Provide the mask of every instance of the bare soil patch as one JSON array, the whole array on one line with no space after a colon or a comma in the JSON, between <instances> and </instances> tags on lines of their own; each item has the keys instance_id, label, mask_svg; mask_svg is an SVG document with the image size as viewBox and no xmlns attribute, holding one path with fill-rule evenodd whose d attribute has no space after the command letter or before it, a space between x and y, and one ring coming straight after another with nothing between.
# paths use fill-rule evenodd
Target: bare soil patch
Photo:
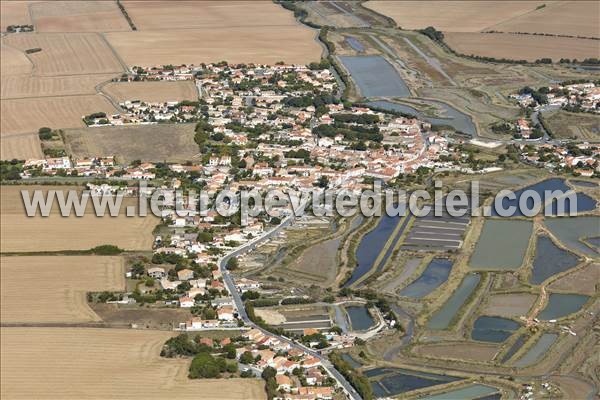
<instances>
[{"instance_id":1,"label":"bare soil patch","mask_svg":"<svg viewBox=\"0 0 600 400\"><path fill-rule=\"evenodd\" d=\"M468 55L475 55L495 58L499 59L504 58L508 59L534 61L543 58L551 58L556 61L562 58L576 59L581 60L588 58L600 56L600 48L597 40L562 37L558 37L501 33L480 33L448 32L444 36L446 43L457 52Z\"/></svg>"},{"instance_id":2,"label":"bare soil patch","mask_svg":"<svg viewBox=\"0 0 600 400\"><path fill-rule=\"evenodd\" d=\"M492 295L488 297L488 300L486 305L482 312L483 314L488 315L508 317L514 317L526 315L538 297L534 294L522 293L511 293L509 294L502 294Z\"/></svg>"},{"instance_id":3,"label":"bare soil patch","mask_svg":"<svg viewBox=\"0 0 600 400\"><path fill-rule=\"evenodd\" d=\"M69 153L76 157L84 157L100 155L114 155L120 160L127 162L138 159L150 161L180 161L191 160L199 153L198 146L194 141L194 124L159 124L155 125L147 125L116 127L102 127L65 130L65 137L66 146Z\"/></svg>"},{"instance_id":4,"label":"bare soil patch","mask_svg":"<svg viewBox=\"0 0 600 400\"><path fill-rule=\"evenodd\" d=\"M115 2L101 1L52 1L33 4L30 8L38 32L99 32L122 31L129 31L130 27Z\"/></svg>"},{"instance_id":5,"label":"bare soil patch","mask_svg":"<svg viewBox=\"0 0 600 400\"><path fill-rule=\"evenodd\" d=\"M110 325L115 325L120 326L124 325L137 324L139 329L148 329L171 330L179 324L191 318L190 309L178 308L140 307L136 305L132 306L125 306L113 304L98 303L94 303L89 305L95 313L99 316L101 320Z\"/></svg>"},{"instance_id":6,"label":"bare soil patch","mask_svg":"<svg viewBox=\"0 0 600 400\"><path fill-rule=\"evenodd\" d=\"M256 315L263 319L267 324L273 325L277 325L282 324L286 322L286 317L282 314L276 310L264 308L256 308L255 311Z\"/></svg>"},{"instance_id":7,"label":"bare soil patch","mask_svg":"<svg viewBox=\"0 0 600 400\"><path fill-rule=\"evenodd\" d=\"M421 356L432 358L439 358L463 360L467 360L481 362L486 362L491 360L499 350L499 346L495 345L465 342L455 342L457 343L434 344L428 344L418 345L413 348L413 352Z\"/></svg>"},{"instance_id":8,"label":"bare soil patch","mask_svg":"<svg viewBox=\"0 0 600 400\"><path fill-rule=\"evenodd\" d=\"M137 204L137 199L127 198L123 200L122 211L118 217L110 217L108 211L104 217L96 217L93 212L90 199L85 216L77 217L73 214L69 217L62 217L55 202L49 217L42 217L38 215L34 217L27 217L22 200L20 190L25 189L29 190L40 189L45 191L49 189L64 190L77 188L73 186L1 186L0 191L1 202L0 207L1 222L0 227L2 240L0 244L0 252L28 252L74 250L86 250L99 245L112 244L128 250L149 250L153 242L152 231L159 220L154 216L140 217L126 217L123 207Z\"/></svg>"},{"instance_id":9,"label":"bare soil patch","mask_svg":"<svg viewBox=\"0 0 600 400\"><path fill-rule=\"evenodd\" d=\"M597 286L600 285L600 263L591 263L591 264L558 279L549 286L549 290L555 290L590 295L594 295L598 290Z\"/></svg>"},{"instance_id":10,"label":"bare soil patch","mask_svg":"<svg viewBox=\"0 0 600 400\"><path fill-rule=\"evenodd\" d=\"M114 73L123 72L123 68L109 46L99 34L93 33L23 33L7 36L4 40L8 44L23 51L28 49L39 48L43 50L28 55L34 65L33 75L44 76L60 75Z\"/></svg>"},{"instance_id":11,"label":"bare soil patch","mask_svg":"<svg viewBox=\"0 0 600 400\"><path fill-rule=\"evenodd\" d=\"M340 245L340 238L324 241L306 249L298 259L287 267L289 269L293 271L307 276L308 279L312 278L318 280L324 285L328 285L335 280L337 269L337 252Z\"/></svg>"},{"instance_id":12,"label":"bare soil patch","mask_svg":"<svg viewBox=\"0 0 600 400\"><path fill-rule=\"evenodd\" d=\"M2 323L31 322L75 322L98 321L101 319L87 305L86 292L91 291L115 291L124 290L124 272L122 257L78 256L11 256L0 258L1 288L1 319Z\"/></svg>"},{"instance_id":13,"label":"bare soil patch","mask_svg":"<svg viewBox=\"0 0 600 400\"><path fill-rule=\"evenodd\" d=\"M190 380L186 377L190 360L178 359L166 359L159 356L161 348L165 341L175 333L169 332L104 329L30 328L1 328L1 358L2 374L0 391L2 398L21 399L80 399L84 397L123 399L139 398L152 399L174 398L181 399L196 399L200 396L204 399L265 399L264 383L261 379L205 380Z\"/></svg>"},{"instance_id":14,"label":"bare soil patch","mask_svg":"<svg viewBox=\"0 0 600 400\"><path fill-rule=\"evenodd\" d=\"M315 41L316 31L297 25L295 26L275 26L223 27L184 29L179 30L124 32L115 32L105 34L108 40L128 65L199 64L203 62L213 62L225 60L231 63L255 63L274 64L279 61L296 64L305 64L319 59L322 52L320 45Z\"/></svg>"},{"instance_id":15,"label":"bare soil patch","mask_svg":"<svg viewBox=\"0 0 600 400\"><path fill-rule=\"evenodd\" d=\"M112 82L103 87L103 91L117 102L123 102L127 100L139 100L147 102L162 102L171 101L194 100L198 99L198 92L195 84L191 81L176 81L172 82L168 81L148 81L146 82Z\"/></svg>"},{"instance_id":16,"label":"bare soil patch","mask_svg":"<svg viewBox=\"0 0 600 400\"><path fill-rule=\"evenodd\" d=\"M600 140L600 115L596 115L580 113L572 113L562 110L544 114L544 119L556 137L563 138L573 138L583 140L592 140L596 141ZM598 45L600 46L600 41Z\"/></svg>"}]
</instances>

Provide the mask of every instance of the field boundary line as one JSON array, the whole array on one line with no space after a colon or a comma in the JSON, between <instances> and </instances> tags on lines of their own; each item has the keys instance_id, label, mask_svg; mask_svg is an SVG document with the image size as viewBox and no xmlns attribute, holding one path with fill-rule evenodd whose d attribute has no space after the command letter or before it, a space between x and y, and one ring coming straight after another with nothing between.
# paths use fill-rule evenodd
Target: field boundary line
<instances>
[{"instance_id":1,"label":"field boundary line","mask_svg":"<svg viewBox=\"0 0 600 400\"><path fill-rule=\"evenodd\" d=\"M560 1L562 2L553 3L549 5L545 4L543 8L539 9L540 8L536 8L530 11L524 13L517 16L515 16L494 24L483 28L475 33L482 33L494 27L524 16L535 12L540 10L544 10L550 7L554 6L561 5L569 2Z\"/></svg>"},{"instance_id":2,"label":"field boundary line","mask_svg":"<svg viewBox=\"0 0 600 400\"><path fill-rule=\"evenodd\" d=\"M123 68L123 72L127 73L128 71L129 73L129 69L127 65L121 57L116 50L108 40L104 32L100 32L98 33L97 33L102 39L107 46L111 51L119 63Z\"/></svg>"}]
</instances>

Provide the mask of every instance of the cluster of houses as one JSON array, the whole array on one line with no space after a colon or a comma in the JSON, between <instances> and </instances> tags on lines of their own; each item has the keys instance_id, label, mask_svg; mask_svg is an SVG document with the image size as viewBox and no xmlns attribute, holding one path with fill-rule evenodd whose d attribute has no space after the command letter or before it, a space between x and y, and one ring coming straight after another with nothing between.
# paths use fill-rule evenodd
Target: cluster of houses
<instances>
[{"instance_id":1,"label":"cluster of houses","mask_svg":"<svg viewBox=\"0 0 600 400\"><path fill-rule=\"evenodd\" d=\"M600 86L593 82L584 82L578 83L553 85L539 89L537 93L541 94L541 96L535 96L528 91L521 93L509 96L514 99L523 107L532 107L536 109L542 106L539 99L551 106L558 106L573 111L600 113Z\"/></svg>"},{"instance_id":2,"label":"cluster of houses","mask_svg":"<svg viewBox=\"0 0 600 400\"><path fill-rule=\"evenodd\" d=\"M198 66L188 65L183 64L178 66L167 65L163 66L143 67L136 66L132 67L130 73L126 74L118 80L126 82L137 81L172 81L193 80L196 73L202 70L202 67Z\"/></svg>"},{"instance_id":3,"label":"cluster of houses","mask_svg":"<svg viewBox=\"0 0 600 400\"><path fill-rule=\"evenodd\" d=\"M521 151L520 156L523 161L530 164L542 166L550 170L559 171L557 170L569 171L578 176L589 177L600 175L600 148L586 142L569 147L561 145L549 144L545 144L534 147L523 144L519 145Z\"/></svg>"},{"instance_id":4,"label":"cluster of houses","mask_svg":"<svg viewBox=\"0 0 600 400\"><path fill-rule=\"evenodd\" d=\"M257 329L252 329L242 334L251 344L236 349L236 354L238 361L246 353L250 353L255 361L249 366L260 371L268 367L274 368L277 372L275 379L278 386L277 390L285 393L281 398L287 400L332 399L334 395L335 383L321 366L321 361L317 358L298 348L273 336L264 333ZM298 374L294 374L294 370L302 370L302 384Z\"/></svg>"}]
</instances>

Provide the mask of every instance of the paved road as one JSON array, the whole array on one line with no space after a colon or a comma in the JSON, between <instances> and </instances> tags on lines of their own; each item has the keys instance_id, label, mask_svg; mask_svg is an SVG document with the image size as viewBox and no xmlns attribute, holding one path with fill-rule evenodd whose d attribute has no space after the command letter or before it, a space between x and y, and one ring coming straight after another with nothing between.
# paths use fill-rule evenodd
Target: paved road
<instances>
[{"instance_id":1,"label":"paved road","mask_svg":"<svg viewBox=\"0 0 600 400\"><path fill-rule=\"evenodd\" d=\"M249 242L226 255L219 260L218 265L223 277L226 286L231 294L237 308L239 317L243 320L246 325L260 330L265 334L277 337L281 341L301 350L320 360L323 366L345 391L351 400L361 400L361 397L345 378L337 371L325 356L286 337L274 334L263 329L252 322L249 318L245 309L245 306L237 289L233 278L226 269L227 262L230 258L239 256L244 253L255 249L256 246L276 235L284 228L292 224L293 220L293 216L288 216L276 227L262 236Z\"/></svg>"}]
</instances>

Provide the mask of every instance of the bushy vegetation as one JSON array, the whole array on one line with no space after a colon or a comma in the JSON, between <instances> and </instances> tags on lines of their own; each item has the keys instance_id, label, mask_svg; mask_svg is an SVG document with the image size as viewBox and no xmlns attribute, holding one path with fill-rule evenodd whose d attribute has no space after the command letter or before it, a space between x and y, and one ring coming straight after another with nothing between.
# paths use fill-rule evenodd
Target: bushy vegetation
<instances>
[{"instance_id":1,"label":"bushy vegetation","mask_svg":"<svg viewBox=\"0 0 600 400\"><path fill-rule=\"evenodd\" d=\"M357 391L364 400L370 400L374 398L371 386L367 378L355 370L345 361L344 361L339 353L335 351L329 354L329 358L335 367L349 382Z\"/></svg>"},{"instance_id":2,"label":"bushy vegetation","mask_svg":"<svg viewBox=\"0 0 600 400\"><path fill-rule=\"evenodd\" d=\"M19 160L14 159L9 161L4 160L0 160L0 181L11 180L20 180L21 178L20 174L23 169L23 162Z\"/></svg>"},{"instance_id":3,"label":"bushy vegetation","mask_svg":"<svg viewBox=\"0 0 600 400\"><path fill-rule=\"evenodd\" d=\"M237 362L228 362L224 357L216 357L207 352L201 352L194 357L190 366L188 377L192 379L209 378L219 378L223 372L233 373L237 372Z\"/></svg>"},{"instance_id":4,"label":"bushy vegetation","mask_svg":"<svg viewBox=\"0 0 600 400\"><path fill-rule=\"evenodd\" d=\"M124 250L115 245L111 245L105 244L107 245L100 245L95 247L91 249L91 253L98 255L117 255L123 252Z\"/></svg>"}]
</instances>

